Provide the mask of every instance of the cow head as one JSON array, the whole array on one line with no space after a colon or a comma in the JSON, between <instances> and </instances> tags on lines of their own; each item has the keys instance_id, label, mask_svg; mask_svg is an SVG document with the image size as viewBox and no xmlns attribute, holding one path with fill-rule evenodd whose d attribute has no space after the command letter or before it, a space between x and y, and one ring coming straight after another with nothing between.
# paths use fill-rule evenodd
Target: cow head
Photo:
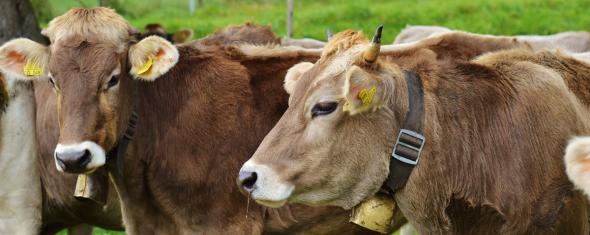
<instances>
[{"instance_id":1,"label":"cow head","mask_svg":"<svg viewBox=\"0 0 590 235\"><path fill-rule=\"evenodd\" d=\"M265 138L253 156L241 168L238 179L239 186L260 204L276 208L287 202L301 203L309 205L332 205L349 208L378 191L388 174L389 161L392 148L399 125L400 111L390 108L396 105L402 109L407 107L407 98L402 98L405 94L395 94L392 89L397 86L406 86L397 81L403 81L401 70L393 65L384 64L377 58L380 50L378 39L370 44L360 32L346 31L334 36L323 51L321 59L315 64L305 63L294 66L286 75L285 88L290 95L289 108L277 124Z\"/></svg>"},{"instance_id":2,"label":"cow head","mask_svg":"<svg viewBox=\"0 0 590 235\"><path fill-rule=\"evenodd\" d=\"M54 89L57 100L56 110L59 124L59 140L54 154L58 170L73 173L88 173L105 164L107 152L115 146L119 137L124 130L128 119L133 109L134 79L152 81L173 67L179 58L177 49L161 37L148 37L136 43L132 39L133 29L124 19L108 8L95 8L93 9L73 9L51 21L43 33L51 40L51 45L47 47L26 39L14 39L0 48L0 68L12 74L31 79L40 79L46 76Z\"/></svg>"}]
</instances>

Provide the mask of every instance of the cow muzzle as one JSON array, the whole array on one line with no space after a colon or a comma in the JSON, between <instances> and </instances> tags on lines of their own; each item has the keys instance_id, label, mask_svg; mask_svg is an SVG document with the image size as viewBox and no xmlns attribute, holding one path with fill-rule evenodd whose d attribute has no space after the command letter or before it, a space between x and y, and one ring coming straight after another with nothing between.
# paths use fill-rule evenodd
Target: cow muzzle
<instances>
[{"instance_id":1,"label":"cow muzzle","mask_svg":"<svg viewBox=\"0 0 590 235\"><path fill-rule=\"evenodd\" d=\"M73 173L90 173L105 164L106 158L104 149L99 145L91 141L86 141L76 144L67 144L69 145L57 144L54 155L57 169L62 172Z\"/></svg>"},{"instance_id":2,"label":"cow muzzle","mask_svg":"<svg viewBox=\"0 0 590 235\"><path fill-rule=\"evenodd\" d=\"M239 173L237 180L238 187L245 193L247 194L259 204L269 207L274 208L283 206L291 195L294 189L292 184L283 181L276 171L266 165L258 164L251 160L249 160L244 164Z\"/></svg>"}]
</instances>

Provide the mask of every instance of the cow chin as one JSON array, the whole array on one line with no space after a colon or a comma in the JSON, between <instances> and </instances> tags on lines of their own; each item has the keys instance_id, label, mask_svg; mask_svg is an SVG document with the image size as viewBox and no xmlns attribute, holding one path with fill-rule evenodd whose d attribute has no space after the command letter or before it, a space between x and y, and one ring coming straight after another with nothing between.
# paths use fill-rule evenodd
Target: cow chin
<instances>
[{"instance_id":1,"label":"cow chin","mask_svg":"<svg viewBox=\"0 0 590 235\"><path fill-rule=\"evenodd\" d=\"M57 170L61 172L72 173L82 173L86 174L91 173L106 164L106 156L104 148L92 141L86 141L74 144L58 144L55 149L54 158Z\"/></svg>"}]
</instances>

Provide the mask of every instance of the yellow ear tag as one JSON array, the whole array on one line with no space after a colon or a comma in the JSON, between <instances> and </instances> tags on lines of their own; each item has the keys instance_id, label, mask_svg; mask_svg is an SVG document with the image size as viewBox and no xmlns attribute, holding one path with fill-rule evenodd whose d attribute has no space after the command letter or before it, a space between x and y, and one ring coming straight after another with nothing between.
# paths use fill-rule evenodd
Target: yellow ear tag
<instances>
[{"instance_id":1,"label":"yellow ear tag","mask_svg":"<svg viewBox=\"0 0 590 235\"><path fill-rule=\"evenodd\" d=\"M153 63L153 57L150 56L142 68L138 70L137 74L139 74L140 75L145 73L152 67Z\"/></svg>"},{"instance_id":2,"label":"yellow ear tag","mask_svg":"<svg viewBox=\"0 0 590 235\"><path fill-rule=\"evenodd\" d=\"M365 89L363 89L359 92L358 97L361 99L363 107L364 106L368 106L372 102L375 92L376 94L376 89L377 88L373 87L369 90Z\"/></svg>"},{"instance_id":3,"label":"yellow ear tag","mask_svg":"<svg viewBox=\"0 0 590 235\"><path fill-rule=\"evenodd\" d=\"M27 61L23 67L23 71L24 75L29 76L39 76L43 74L43 70L42 69L38 64L31 61L32 60L27 60Z\"/></svg>"}]
</instances>

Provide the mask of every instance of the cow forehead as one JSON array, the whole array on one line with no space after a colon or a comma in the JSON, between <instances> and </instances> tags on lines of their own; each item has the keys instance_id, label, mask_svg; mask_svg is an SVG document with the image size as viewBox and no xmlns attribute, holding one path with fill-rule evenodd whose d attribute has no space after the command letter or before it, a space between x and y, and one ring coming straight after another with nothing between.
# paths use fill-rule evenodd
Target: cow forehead
<instances>
[{"instance_id":1,"label":"cow forehead","mask_svg":"<svg viewBox=\"0 0 590 235\"><path fill-rule=\"evenodd\" d=\"M52 74L57 76L56 78L63 74L67 77L67 73L78 72L93 77L108 75L119 66L120 56L125 54L123 53L118 53L118 46L107 43L94 43L82 42L76 46L69 45L67 46L57 46L52 51L49 67Z\"/></svg>"}]
</instances>

